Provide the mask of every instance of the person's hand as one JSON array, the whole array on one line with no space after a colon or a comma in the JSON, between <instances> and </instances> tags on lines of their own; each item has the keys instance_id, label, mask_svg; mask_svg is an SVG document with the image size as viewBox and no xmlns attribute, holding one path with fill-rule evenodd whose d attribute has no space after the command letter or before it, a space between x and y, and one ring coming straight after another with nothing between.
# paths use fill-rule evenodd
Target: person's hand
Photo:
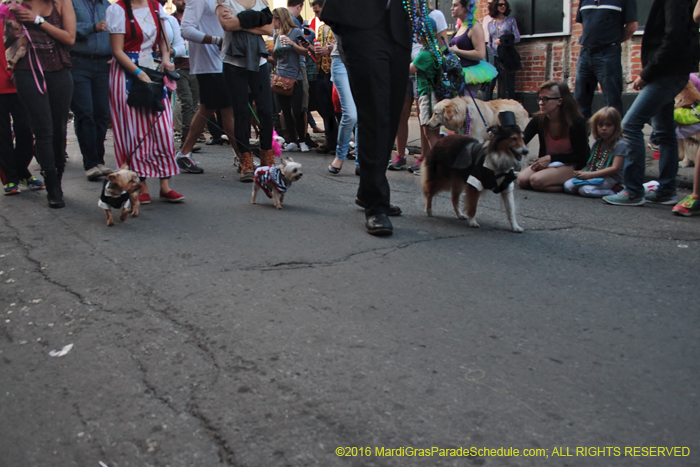
<instances>
[{"instance_id":1,"label":"person's hand","mask_svg":"<svg viewBox=\"0 0 700 467\"><path fill-rule=\"evenodd\" d=\"M500 39L495 39L494 41L494 45L496 46L500 46Z\"/></svg>"},{"instance_id":2,"label":"person's hand","mask_svg":"<svg viewBox=\"0 0 700 467\"><path fill-rule=\"evenodd\" d=\"M11 4L9 8L14 14L16 20L20 22L33 23L37 15L30 9L26 7L14 4Z\"/></svg>"},{"instance_id":3,"label":"person's hand","mask_svg":"<svg viewBox=\"0 0 700 467\"><path fill-rule=\"evenodd\" d=\"M461 50L455 45L448 47L448 49L449 51L456 55L458 55L457 52L459 50Z\"/></svg>"},{"instance_id":4,"label":"person's hand","mask_svg":"<svg viewBox=\"0 0 700 467\"><path fill-rule=\"evenodd\" d=\"M639 75L632 84L633 88L634 89L639 91L640 90L647 84Z\"/></svg>"},{"instance_id":5,"label":"person's hand","mask_svg":"<svg viewBox=\"0 0 700 467\"><path fill-rule=\"evenodd\" d=\"M292 43L291 38L290 40L288 36L282 36L284 37L280 37L279 41L282 46L290 46Z\"/></svg>"},{"instance_id":6,"label":"person's hand","mask_svg":"<svg viewBox=\"0 0 700 467\"><path fill-rule=\"evenodd\" d=\"M546 155L536 160L531 167L532 171L537 171L545 169L551 162L551 157L550 155Z\"/></svg>"},{"instance_id":7,"label":"person's hand","mask_svg":"<svg viewBox=\"0 0 700 467\"><path fill-rule=\"evenodd\" d=\"M140 81L148 83L152 81L151 80L147 73L142 71L137 77Z\"/></svg>"},{"instance_id":8,"label":"person's hand","mask_svg":"<svg viewBox=\"0 0 700 467\"><path fill-rule=\"evenodd\" d=\"M575 177L581 180L589 180L593 178L592 172L580 171L575 171L574 173Z\"/></svg>"},{"instance_id":9,"label":"person's hand","mask_svg":"<svg viewBox=\"0 0 700 467\"><path fill-rule=\"evenodd\" d=\"M223 20L230 20L234 18L234 16L231 12L230 10L226 9L225 8L221 16Z\"/></svg>"},{"instance_id":10,"label":"person's hand","mask_svg":"<svg viewBox=\"0 0 700 467\"><path fill-rule=\"evenodd\" d=\"M173 63L172 62L168 62L166 63L161 63L162 67L164 70L173 71L175 70L175 67Z\"/></svg>"},{"instance_id":11,"label":"person's hand","mask_svg":"<svg viewBox=\"0 0 700 467\"><path fill-rule=\"evenodd\" d=\"M315 46L314 49L317 56L324 56L329 55L329 51L328 47L322 46Z\"/></svg>"},{"instance_id":12,"label":"person's hand","mask_svg":"<svg viewBox=\"0 0 700 467\"><path fill-rule=\"evenodd\" d=\"M107 32L106 21L104 18L103 20L95 24L95 31L98 32Z\"/></svg>"}]
</instances>

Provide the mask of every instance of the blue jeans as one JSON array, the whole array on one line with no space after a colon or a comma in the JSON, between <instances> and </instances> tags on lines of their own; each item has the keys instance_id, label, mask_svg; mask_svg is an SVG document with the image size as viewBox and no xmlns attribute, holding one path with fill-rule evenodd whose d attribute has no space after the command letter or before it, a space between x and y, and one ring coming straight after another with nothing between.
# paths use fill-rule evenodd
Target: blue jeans
<instances>
[{"instance_id":1,"label":"blue jeans","mask_svg":"<svg viewBox=\"0 0 700 467\"><path fill-rule=\"evenodd\" d=\"M83 158L83 166L86 171L100 164L104 164L105 149L104 145L106 134L110 120L109 95L109 74L110 66L107 59L95 59L79 57L71 55L73 84L73 93L71 108L74 114L74 126L79 145Z\"/></svg>"},{"instance_id":2,"label":"blue jeans","mask_svg":"<svg viewBox=\"0 0 700 467\"><path fill-rule=\"evenodd\" d=\"M588 121L592 114L591 106L595 91L600 83L607 107L611 106L617 109L622 116L623 112L621 95L623 86L623 74L621 62L621 45L615 45L593 53L582 47L578 62L574 96L579 105L579 110Z\"/></svg>"},{"instance_id":3,"label":"blue jeans","mask_svg":"<svg viewBox=\"0 0 700 467\"><path fill-rule=\"evenodd\" d=\"M625 159L624 176L624 182L628 191L635 197L645 196L643 186L645 169L646 153L643 131L644 125L651 119L656 138L658 142L660 155L659 166L659 187L657 191L659 196L676 195L676 179L678 167L678 146L673 115L674 105L674 97L684 88L688 81L688 76L663 76L646 85L636 98L623 120L623 134L628 144L628 153Z\"/></svg>"},{"instance_id":4,"label":"blue jeans","mask_svg":"<svg viewBox=\"0 0 700 467\"><path fill-rule=\"evenodd\" d=\"M336 151L336 156L340 161L346 159L352 134L356 128L357 122L357 110L354 101L346 68L340 57L333 57L331 68L331 78L338 92L342 110L342 116L339 124ZM355 141L358 149L358 136L356 131ZM360 159L357 157L356 165Z\"/></svg>"}]
</instances>

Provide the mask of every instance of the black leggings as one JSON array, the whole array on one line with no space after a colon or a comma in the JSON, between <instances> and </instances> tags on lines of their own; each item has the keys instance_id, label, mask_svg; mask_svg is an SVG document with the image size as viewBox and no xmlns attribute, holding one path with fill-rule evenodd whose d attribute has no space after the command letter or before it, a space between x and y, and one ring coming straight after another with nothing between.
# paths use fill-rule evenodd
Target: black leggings
<instances>
[{"instance_id":1,"label":"black leggings","mask_svg":"<svg viewBox=\"0 0 700 467\"><path fill-rule=\"evenodd\" d=\"M67 123L73 91L73 81L71 72L69 68L64 68L58 71L50 72L43 72L47 89L46 93L42 94L36 84L31 70L14 70L17 92L28 112L35 137L35 157L43 170L62 169L65 165L65 158Z\"/></svg>"},{"instance_id":2,"label":"black leggings","mask_svg":"<svg viewBox=\"0 0 700 467\"><path fill-rule=\"evenodd\" d=\"M305 126L304 116L302 111L303 89L302 80L297 80L294 89L292 96L283 96L278 94L274 94L276 104L278 109L282 111L284 118L287 135L286 142L297 142L305 137Z\"/></svg>"},{"instance_id":3,"label":"black leggings","mask_svg":"<svg viewBox=\"0 0 700 467\"><path fill-rule=\"evenodd\" d=\"M33 157L33 136L31 131L29 118L26 108L15 92L7 94L0 94L0 167L5 173L7 179L6 183L19 183L19 179L29 179L32 175L27 169Z\"/></svg>"},{"instance_id":4,"label":"black leggings","mask_svg":"<svg viewBox=\"0 0 700 467\"><path fill-rule=\"evenodd\" d=\"M235 117L234 134L240 152L252 152L249 143L250 125L249 92L256 104L257 116L260 122L260 150L267 150L272 149L272 93L270 87L270 72L268 64L261 65L258 71L249 71L242 67L224 64L224 76L232 103L232 109Z\"/></svg>"}]
</instances>

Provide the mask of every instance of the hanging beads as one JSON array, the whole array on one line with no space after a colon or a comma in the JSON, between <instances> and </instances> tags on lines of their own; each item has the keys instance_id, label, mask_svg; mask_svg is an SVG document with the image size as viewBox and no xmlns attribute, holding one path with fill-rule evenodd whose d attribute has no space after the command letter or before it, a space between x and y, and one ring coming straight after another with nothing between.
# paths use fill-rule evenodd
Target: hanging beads
<instances>
[{"instance_id":1,"label":"hanging beads","mask_svg":"<svg viewBox=\"0 0 700 467\"><path fill-rule=\"evenodd\" d=\"M408 14L412 24L414 41L421 40L424 46L432 55L439 66L442 66L442 58L436 32L430 23L425 19L429 17L427 5L425 0L402 0L404 9Z\"/></svg>"}]
</instances>

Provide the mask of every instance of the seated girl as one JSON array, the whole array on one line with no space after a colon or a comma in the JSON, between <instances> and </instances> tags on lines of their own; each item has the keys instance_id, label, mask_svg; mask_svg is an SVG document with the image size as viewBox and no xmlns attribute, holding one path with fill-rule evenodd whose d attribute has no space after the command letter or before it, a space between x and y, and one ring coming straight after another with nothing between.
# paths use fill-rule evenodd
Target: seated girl
<instances>
[{"instance_id":1,"label":"seated girl","mask_svg":"<svg viewBox=\"0 0 700 467\"><path fill-rule=\"evenodd\" d=\"M565 182L574 177L574 171L582 169L586 164L590 151L585 120L578 110L578 105L565 82L547 81L538 90L538 101L540 110L529 123L524 131L524 140L526 144L537 134L539 141L539 158L531 165L519 173L517 181L520 188L551 192L561 192Z\"/></svg>"},{"instance_id":2,"label":"seated girl","mask_svg":"<svg viewBox=\"0 0 700 467\"><path fill-rule=\"evenodd\" d=\"M583 170L573 172L576 177L564 182L564 192L589 197L601 197L614 194L614 187L622 183L622 170L627 149L626 143L622 137L621 117L618 111L612 107L604 107L593 115L590 122L593 137L596 141L591 152L587 165Z\"/></svg>"}]
</instances>

